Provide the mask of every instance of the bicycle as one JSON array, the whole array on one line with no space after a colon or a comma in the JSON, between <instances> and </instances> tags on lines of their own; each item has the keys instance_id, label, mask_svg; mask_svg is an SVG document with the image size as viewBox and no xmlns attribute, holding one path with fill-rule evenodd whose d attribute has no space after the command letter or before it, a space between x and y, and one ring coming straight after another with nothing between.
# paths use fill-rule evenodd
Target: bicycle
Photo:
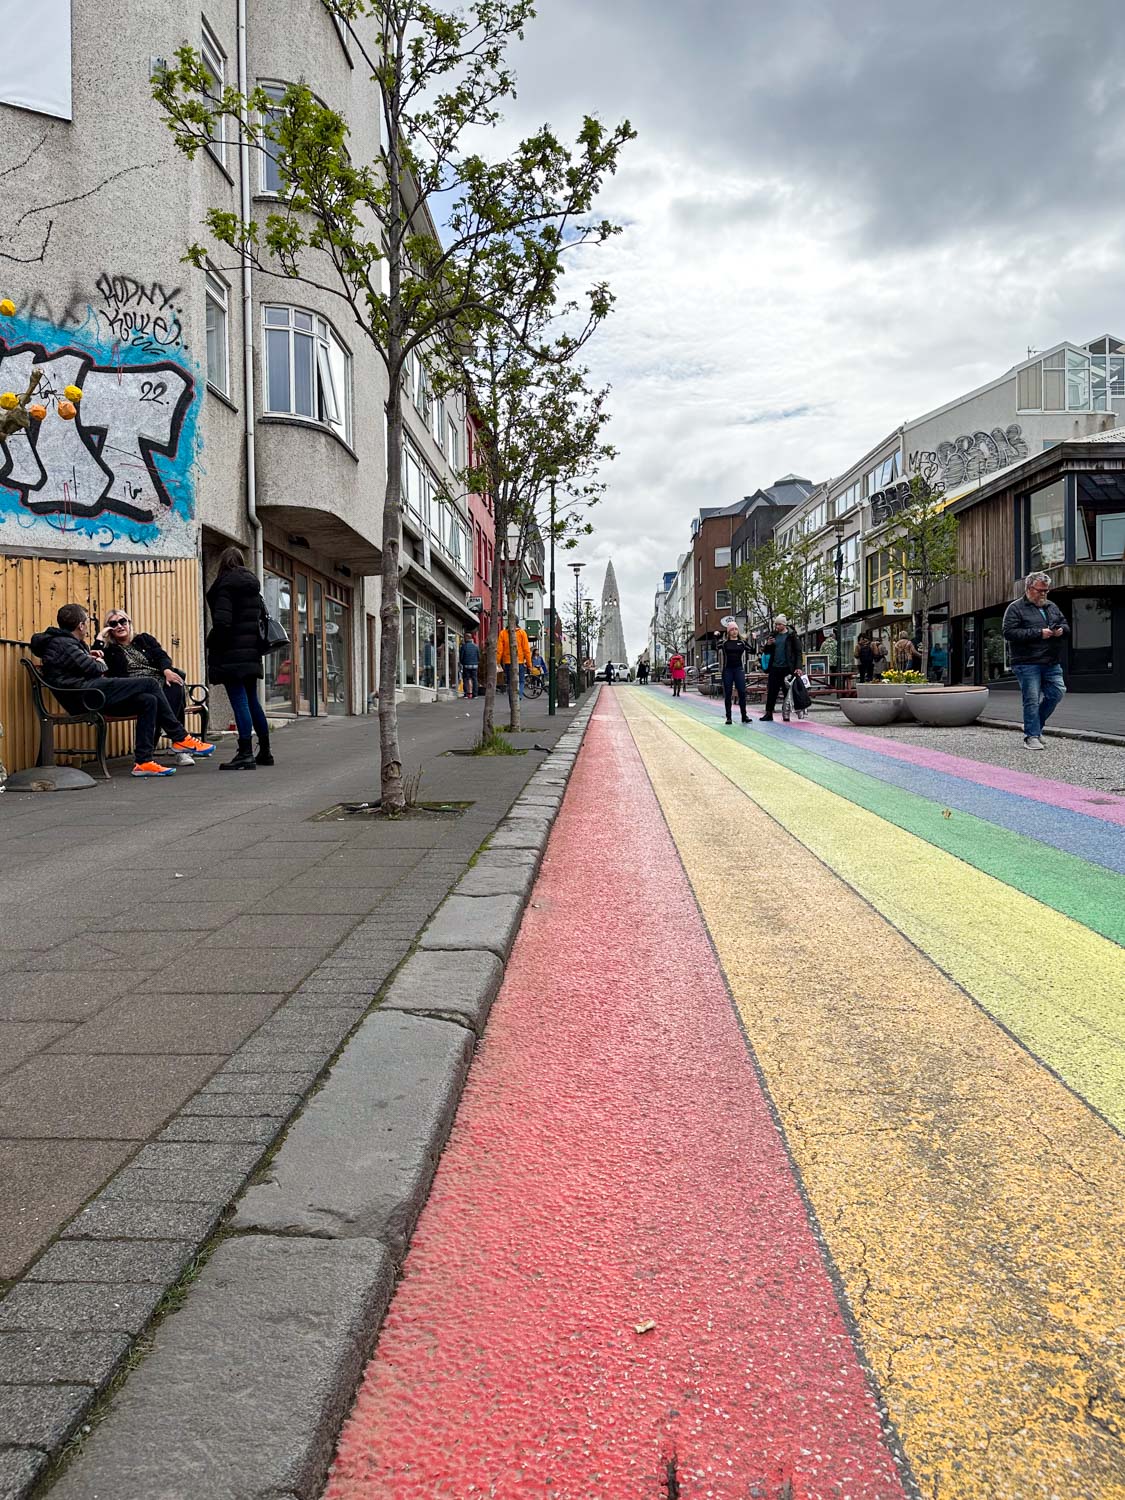
<instances>
[{"instance_id":1,"label":"bicycle","mask_svg":"<svg viewBox=\"0 0 1125 1500\"><path fill-rule=\"evenodd\" d=\"M542 695L544 688L544 679L542 674L538 675L529 675L525 678L525 696L529 698L537 698Z\"/></svg>"}]
</instances>

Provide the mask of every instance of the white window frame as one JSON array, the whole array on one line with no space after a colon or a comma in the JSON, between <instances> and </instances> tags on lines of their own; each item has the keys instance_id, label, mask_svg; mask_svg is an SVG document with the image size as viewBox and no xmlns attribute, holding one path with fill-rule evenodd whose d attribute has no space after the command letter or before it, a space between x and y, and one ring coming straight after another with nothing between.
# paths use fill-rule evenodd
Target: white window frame
<instances>
[{"instance_id":1,"label":"white window frame","mask_svg":"<svg viewBox=\"0 0 1125 1500\"><path fill-rule=\"evenodd\" d=\"M271 166L276 168L276 158L263 146L260 154L258 192L261 196L282 197L281 185L271 186L266 178ZM288 85L273 81L268 82L260 81L259 87L279 103L286 93ZM259 115L259 123L263 129L269 125L271 112L262 111Z\"/></svg>"},{"instance_id":2,"label":"white window frame","mask_svg":"<svg viewBox=\"0 0 1125 1500\"><path fill-rule=\"evenodd\" d=\"M351 447L352 439L352 354L329 321L310 309L287 304L272 303L263 305L263 362L265 369L262 385L263 412L268 415L281 415L329 430ZM271 334L288 333L287 380L289 399L287 408L271 407L269 369ZM312 414L296 410L294 371L296 367L295 340L310 339L312 346ZM271 313L285 313L287 322L268 321ZM294 314L310 320L310 327L300 327ZM338 372L333 366L333 353L342 364Z\"/></svg>"},{"instance_id":3,"label":"white window frame","mask_svg":"<svg viewBox=\"0 0 1125 1500\"><path fill-rule=\"evenodd\" d=\"M716 547L714 550L714 565L716 568L731 567L732 551L730 546L726 547ZM725 558L721 555L725 553Z\"/></svg>"},{"instance_id":4,"label":"white window frame","mask_svg":"<svg viewBox=\"0 0 1125 1500\"><path fill-rule=\"evenodd\" d=\"M211 365L209 340L206 340L207 368L207 385L229 398L230 394L229 288L228 284L209 266L205 270L205 301L208 318L212 307L216 307L221 315L222 341L222 380L218 379Z\"/></svg>"},{"instance_id":5,"label":"white window frame","mask_svg":"<svg viewBox=\"0 0 1125 1500\"><path fill-rule=\"evenodd\" d=\"M204 15L201 19L201 60L205 69L213 78L216 90L215 99L221 98L226 86L226 55L213 29ZM216 122L219 132L218 137L207 142L206 148L216 162L226 171L226 143L224 137L224 116L220 116Z\"/></svg>"},{"instance_id":6,"label":"white window frame","mask_svg":"<svg viewBox=\"0 0 1125 1500\"><path fill-rule=\"evenodd\" d=\"M727 589L716 590L715 597L715 609L729 611L733 608L731 590ZM726 603L720 602L725 597Z\"/></svg>"}]
</instances>

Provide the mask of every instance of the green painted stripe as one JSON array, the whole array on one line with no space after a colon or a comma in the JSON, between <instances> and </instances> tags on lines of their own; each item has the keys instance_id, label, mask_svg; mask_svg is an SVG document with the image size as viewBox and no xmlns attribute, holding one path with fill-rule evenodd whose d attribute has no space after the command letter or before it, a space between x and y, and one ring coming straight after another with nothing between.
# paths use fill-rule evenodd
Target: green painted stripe
<instances>
[{"instance_id":1,"label":"green painted stripe","mask_svg":"<svg viewBox=\"0 0 1125 1500\"><path fill-rule=\"evenodd\" d=\"M1125 947L1125 882L1117 873L968 813L956 811L947 819L938 803L763 733L748 738L735 727L719 723L706 711L676 699L675 708L748 753L765 756L810 781L943 850L1120 945Z\"/></svg>"}]
</instances>

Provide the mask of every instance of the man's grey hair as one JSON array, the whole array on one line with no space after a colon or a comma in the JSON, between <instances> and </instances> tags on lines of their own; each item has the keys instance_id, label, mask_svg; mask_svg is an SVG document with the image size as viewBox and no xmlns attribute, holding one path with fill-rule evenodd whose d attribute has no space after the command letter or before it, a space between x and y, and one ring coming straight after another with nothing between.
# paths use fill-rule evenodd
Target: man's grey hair
<instances>
[{"instance_id":1,"label":"man's grey hair","mask_svg":"<svg viewBox=\"0 0 1125 1500\"><path fill-rule=\"evenodd\" d=\"M787 617L782 614L775 616L774 623L776 625L788 625Z\"/></svg>"},{"instance_id":2,"label":"man's grey hair","mask_svg":"<svg viewBox=\"0 0 1125 1500\"><path fill-rule=\"evenodd\" d=\"M1034 584L1045 583L1048 587L1052 587L1052 581L1050 575L1041 571L1033 571L1026 576L1025 583L1025 592L1030 590Z\"/></svg>"}]
</instances>

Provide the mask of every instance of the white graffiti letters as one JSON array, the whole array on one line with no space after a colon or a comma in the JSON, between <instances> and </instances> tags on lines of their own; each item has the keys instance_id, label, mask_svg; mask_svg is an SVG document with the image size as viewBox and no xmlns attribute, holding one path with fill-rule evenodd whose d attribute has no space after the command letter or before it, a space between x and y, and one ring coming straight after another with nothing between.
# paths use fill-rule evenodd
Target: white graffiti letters
<instances>
[{"instance_id":1,"label":"white graffiti letters","mask_svg":"<svg viewBox=\"0 0 1125 1500\"><path fill-rule=\"evenodd\" d=\"M43 369L45 378L36 395L50 408L47 418L9 440L0 467L0 484L16 491L29 512L89 517L108 513L145 523L154 521L172 505L153 455L176 459L184 423L194 395L194 381L180 366L169 361L109 367L96 365L82 351L68 348L50 353L40 346L24 344L0 354L0 389L26 389L33 365ZM76 419L64 422L56 412L67 384L81 385L84 393Z\"/></svg>"}]
</instances>

